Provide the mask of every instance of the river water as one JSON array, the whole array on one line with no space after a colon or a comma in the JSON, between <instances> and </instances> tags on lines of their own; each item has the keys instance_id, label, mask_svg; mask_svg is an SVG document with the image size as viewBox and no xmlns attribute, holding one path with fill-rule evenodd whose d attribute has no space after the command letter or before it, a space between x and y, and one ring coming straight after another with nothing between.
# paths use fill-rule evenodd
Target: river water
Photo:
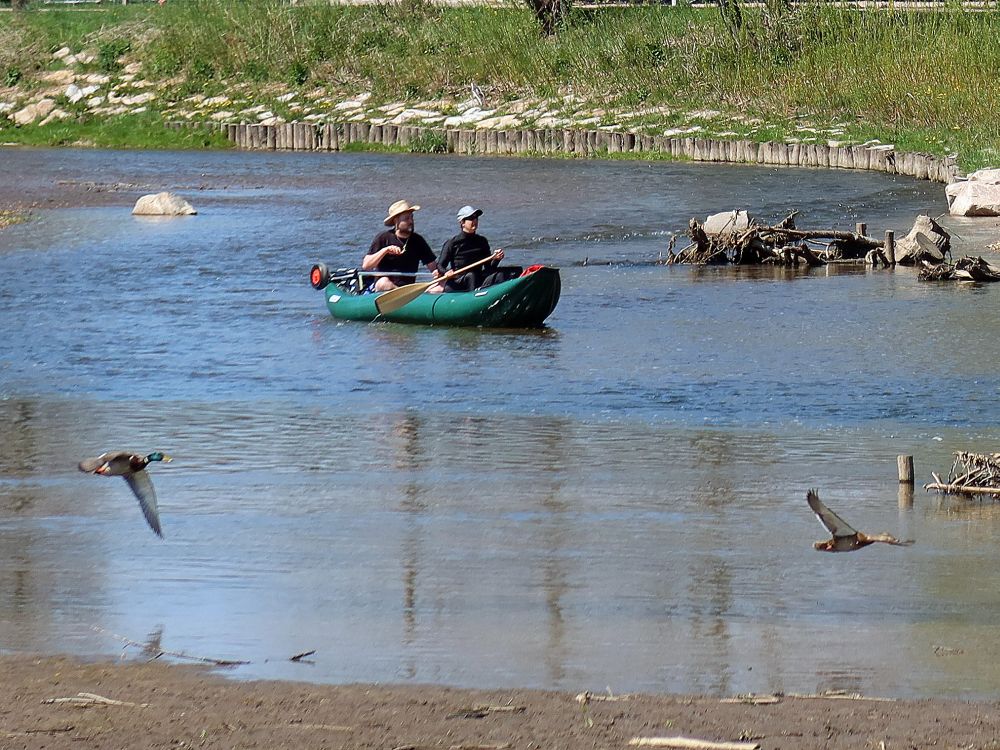
<instances>
[{"instance_id":1,"label":"river water","mask_svg":"<svg viewBox=\"0 0 1000 750\"><path fill-rule=\"evenodd\" d=\"M918 282L912 269L755 270L653 266L690 217L740 207L769 222L799 209L799 227L906 231L917 214L945 212L942 186L865 173L679 164L332 154L168 153L7 149L0 151L0 181L41 201L32 221L0 231L0 650L117 655L125 638L192 655L251 661L232 674L328 682L417 681L471 686L712 693L841 689L896 696L997 697L1000 510L991 502L944 500L919 488L932 471L947 475L954 450L996 451L1000 434L1000 288ZM306 278L312 262L355 266L393 199L419 202L418 227L437 248L455 227L453 213L465 202L485 208L481 230L516 263L561 266L564 296L542 331L468 330L335 322ZM79 459L113 448L168 451L176 460L151 466L166 540L150 533L125 483L78 473ZM846 556L815 552L811 543L825 534L803 500L810 486L859 529L916 539L909 549L877 545ZM129 215L138 194L173 189L199 208L195 217L156 219ZM913 454L919 486L911 501L897 487L896 454ZM314 649L310 664L288 662L288 656Z\"/></svg>"}]
</instances>

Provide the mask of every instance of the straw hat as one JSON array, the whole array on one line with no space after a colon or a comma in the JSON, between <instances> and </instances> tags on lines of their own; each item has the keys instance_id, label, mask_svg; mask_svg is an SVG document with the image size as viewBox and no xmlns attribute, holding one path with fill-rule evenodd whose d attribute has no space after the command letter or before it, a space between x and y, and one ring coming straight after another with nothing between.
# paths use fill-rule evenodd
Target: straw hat
<instances>
[{"instance_id":1,"label":"straw hat","mask_svg":"<svg viewBox=\"0 0 1000 750\"><path fill-rule=\"evenodd\" d=\"M400 214L419 210L420 206L415 204L411 205L408 201L404 200L394 202L389 208L388 215L383 222L387 226L392 226L394 223L394 218Z\"/></svg>"}]
</instances>

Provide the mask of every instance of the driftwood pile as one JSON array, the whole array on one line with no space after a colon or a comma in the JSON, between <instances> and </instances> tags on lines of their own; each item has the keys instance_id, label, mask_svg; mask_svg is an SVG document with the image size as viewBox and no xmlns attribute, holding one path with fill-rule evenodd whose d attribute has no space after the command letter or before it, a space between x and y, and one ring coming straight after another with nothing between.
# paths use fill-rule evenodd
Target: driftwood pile
<instances>
[{"instance_id":1,"label":"driftwood pile","mask_svg":"<svg viewBox=\"0 0 1000 750\"><path fill-rule=\"evenodd\" d=\"M943 481L935 472L931 473L935 481L924 486L925 490L937 490L947 494L989 495L1000 496L1000 453L982 454L961 451L955 453L955 459L947 481Z\"/></svg>"},{"instance_id":2,"label":"driftwood pile","mask_svg":"<svg viewBox=\"0 0 1000 750\"><path fill-rule=\"evenodd\" d=\"M936 265L924 263L919 275L919 279L925 281L939 281L946 280L984 282L995 282L1000 281L1000 266L994 265L986 261L981 257L964 256L953 264L943 263Z\"/></svg>"},{"instance_id":3,"label":"driftwood pile","mask_svg":"<svg viewBox=\"0 0 1000 750\"><path fill-rule=\"evenodd\" d=\"M744 211L731 211L709 216L703 224L692 218L689 223L688 234L692 242L677 253L673 251L673 240L664 263L669 264L723 265L748 265L771 264L785 266L797 266L804 263L810 266L819 266L836 262L864 262L870 265L941 263L950 248L950 235L928 216L918 217L911 232L888 247L886 242L858 232L835 230L798 229L795 225L795 211L775 225L760 225Z\"/></svg>"}]
</instances>

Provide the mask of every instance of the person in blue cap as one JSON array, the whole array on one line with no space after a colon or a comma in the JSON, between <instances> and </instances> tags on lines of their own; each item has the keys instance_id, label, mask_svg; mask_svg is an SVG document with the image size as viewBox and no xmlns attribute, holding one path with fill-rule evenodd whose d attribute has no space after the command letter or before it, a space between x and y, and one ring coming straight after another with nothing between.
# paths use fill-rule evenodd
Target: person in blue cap
<instances>
[{"instance_id":1,"label":"person in blue cap","mask_svg":"<svg viewBox=\"0 0 1000 750\"><path fill-rule=\"evenodd\" d=\"M440 273L461 268L489 257L494 254L487 239L478 233L479 219L483 211L470 205L465 205L457 212L457 218L461 231L445 242L437 259L437 266ZM479 287L497 271L498 264L504 257L503 249L497 249L494 260L449 280L446 284L445 291L470 291Z\"/></svg>"}]
</instances>

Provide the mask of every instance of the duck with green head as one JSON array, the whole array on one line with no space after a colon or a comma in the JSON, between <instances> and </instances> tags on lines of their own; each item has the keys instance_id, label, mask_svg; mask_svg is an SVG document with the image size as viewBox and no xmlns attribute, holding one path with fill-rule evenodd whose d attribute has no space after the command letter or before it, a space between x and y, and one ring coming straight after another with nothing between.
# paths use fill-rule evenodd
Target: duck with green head
<instances>
[{"instance_id":1,"label":"duck with green head","mask_svg":"<svg viewBox=\"0 0 1000 750\"><path fill-rule=\"evenodd\" d=\"M85 459L79 463L79 471L105 476L122 476L138 500L140 507L149 526L159 537L163 536L161 529L155 492L150 478L145 470L149 463L157 461L170 462L172 458L158 451L145 455L124 451L105 452L97 457Z\"/></svg>"}]
</instances>

